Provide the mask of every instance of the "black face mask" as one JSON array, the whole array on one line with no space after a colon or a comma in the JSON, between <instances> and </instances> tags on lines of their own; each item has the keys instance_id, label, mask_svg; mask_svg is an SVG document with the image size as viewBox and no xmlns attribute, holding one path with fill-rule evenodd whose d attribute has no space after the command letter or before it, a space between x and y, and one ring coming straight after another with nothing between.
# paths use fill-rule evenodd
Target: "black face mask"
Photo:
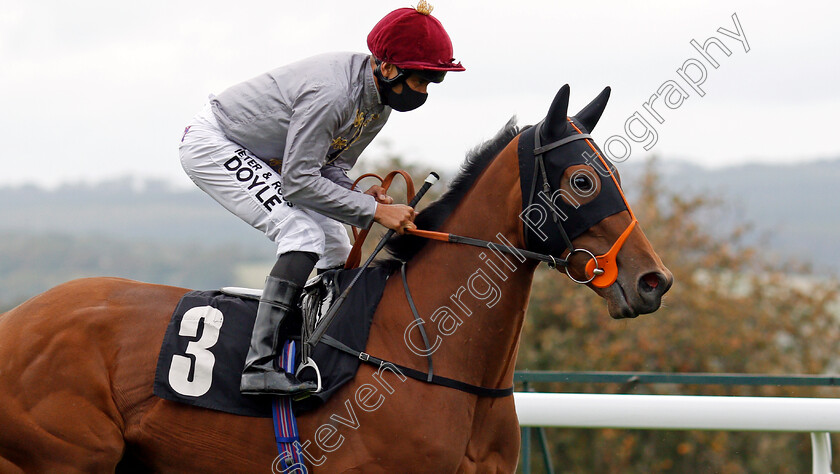
<instances>
[{"instance_id":1,"label":"black face mask","mask_svg":"<svg viewBox=\"0 0 840 474\"><path fill-rule=\"evenodd\" d=\"M402 72L396 77L392 79L388 79L383 76L378 66L374 71L380 87L380 98L383 104L388 106L397 111L403 112L413 110L424 104L428 97L428 93L423 93L413 90L406 82L407 76ZM392 88L398 84L403 84L401 93L395 93Z\"/></svg>"}]
</instances>

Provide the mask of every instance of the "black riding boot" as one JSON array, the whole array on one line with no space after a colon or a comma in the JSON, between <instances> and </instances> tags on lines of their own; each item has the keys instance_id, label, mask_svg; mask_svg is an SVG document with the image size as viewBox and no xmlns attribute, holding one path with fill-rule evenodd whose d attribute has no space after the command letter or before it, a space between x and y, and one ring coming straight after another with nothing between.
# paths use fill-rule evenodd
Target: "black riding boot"
<instances>
[{"instance_id":1,"label":"black riding boot","mask_svg":"<svg viewBox=\"0 0 840 474\"><path fill-rule=\"evenodd\" d=\"M296 300L302 289L300 285L274 276L268 276L262 298L259 303L249 350L241 379L240 390L243 395L292 395L314 391L317 385L312 382L301 382L294 375L277 368L276 361L284 342L278 339L279 328L285 317L291 312L296 311Z\"/></svg>"}]
</instances>

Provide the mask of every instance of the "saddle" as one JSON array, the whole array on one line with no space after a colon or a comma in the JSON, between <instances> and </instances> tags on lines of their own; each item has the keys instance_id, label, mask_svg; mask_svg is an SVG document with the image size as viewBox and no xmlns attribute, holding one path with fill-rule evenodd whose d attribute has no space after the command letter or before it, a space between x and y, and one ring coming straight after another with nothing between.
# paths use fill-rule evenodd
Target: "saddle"
<instances>
[{"instance_id":1,"label":"saddle","mask_svg":"<svg viewBox=\"0 0 840 474\"><path fill-rule=\"evenodd\" d=\"M165 334L158 360L153 394L163 399L245 416L270 417L272 397L243 396L239 392L239 381L247 353L261 290L228 287L220 290L187 292L176 306ZM333 344L319 343L311 351L309 364L301 369L300 355L295 359L299 379L313 381L320 387L319 391L304 399L294 402L294 409L298 413L316 408L328 400L332 394L354 377L362 360L347 351L332 347L338 345L359 353L365 351L372 318L381 297L390 272L381 266L362 269L328 271L309 280L305 286L299 302L304 339L316 329L335 300L357 273L362 272L323 338ZM301 338L301 334L280 334L281 340ZM300 326L295 324L283 324L283 329Z\"/></svg>"}]
</instances>

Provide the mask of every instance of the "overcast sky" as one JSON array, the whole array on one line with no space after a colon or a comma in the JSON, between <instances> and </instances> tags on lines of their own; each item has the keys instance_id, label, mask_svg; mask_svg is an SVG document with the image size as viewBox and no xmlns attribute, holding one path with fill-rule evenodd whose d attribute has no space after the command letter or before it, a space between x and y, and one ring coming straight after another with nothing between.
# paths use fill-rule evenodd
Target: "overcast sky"
<instances>
[{"instance_id":1,"label":"overcast sky","mask_svg":"<svg viewBox=\"0 0 840 474\"><path fill-rule=\"evenodd\" d=\"M840 36L836 26L840 13L838 1L754 1L696 2L648 1L635 6L619 1L600 2L436 0L434 14L443 23L453 40L455 55L468 71L449 74L443 84L431 86L428 103L414 112L395 113L362 159L382 156L387 147L415 161L428 161L443 169L455 168L469 148L492 136L513 114L525 125L541 120L559 86L571 84L571 108L574 113L607 85L613 87L610 103L594 134L599 143L624 140L632 146L627 161L641 160L652 151L665 160L685 159L711 167L754 161L785 163L840 157L837 115L840 111ZM0 184L86 182L127 175L163 178L178 184L190 184L178 162L177 145L186 122L205 103L207 95L280 65L323 52L340 50L366 52L366 34L383 15L413 1L194 1L4 0L0 13L0 136L2 140ZM664 123L659 123L643 105L665 84L678 85L689 96L671 110L660 97L652 106ZM732 52L729 57L712 45L709 52L720 65L714 69L689 42L693 39L701 44L714 35ZM657 143L638 143L628 136L624 123L639 113L630 130L641 135L644 118L657 133ZM698 63L707 70L701 96L678 72L689 61L684 73L699 78ZM738 31L732 16L736 14L748 45L717 30Z\"/></svg>"}]
</instances>

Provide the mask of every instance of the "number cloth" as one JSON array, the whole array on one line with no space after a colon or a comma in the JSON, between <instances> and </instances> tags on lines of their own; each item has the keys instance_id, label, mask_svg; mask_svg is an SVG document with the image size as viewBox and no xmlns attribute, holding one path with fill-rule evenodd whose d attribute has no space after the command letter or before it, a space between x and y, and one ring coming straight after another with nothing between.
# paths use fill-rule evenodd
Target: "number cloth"
<instances>
[{"instance_id":1,"label":"number cloth","mask_svg":"<svg viewBox=\"0 0 840 474\"><path fill-rule=\"evenodd\" d=\"M245 416L272 417L270 397L251 397L241 395L239 391L240 378L247 354L258 301L226 295L218 291L192 291L185 294L175 309L165 334L158 360L155 377L154 394L168 400ZM365 351L372 318L383 292L388 275L387 269L382 267L367 268L352 290L326 334L359 351ZM324 344L317 344L311 356L320 368L324 390L294 404L296 410L309 410L319 406L344 384L353 379L360 363L359 359ZM340 293L360 269L333 272ZM315 380L314 371L307 369L299 375L302 380ZM281 340L290 336L281 334Z\"/></svg>"}]
</instances>

